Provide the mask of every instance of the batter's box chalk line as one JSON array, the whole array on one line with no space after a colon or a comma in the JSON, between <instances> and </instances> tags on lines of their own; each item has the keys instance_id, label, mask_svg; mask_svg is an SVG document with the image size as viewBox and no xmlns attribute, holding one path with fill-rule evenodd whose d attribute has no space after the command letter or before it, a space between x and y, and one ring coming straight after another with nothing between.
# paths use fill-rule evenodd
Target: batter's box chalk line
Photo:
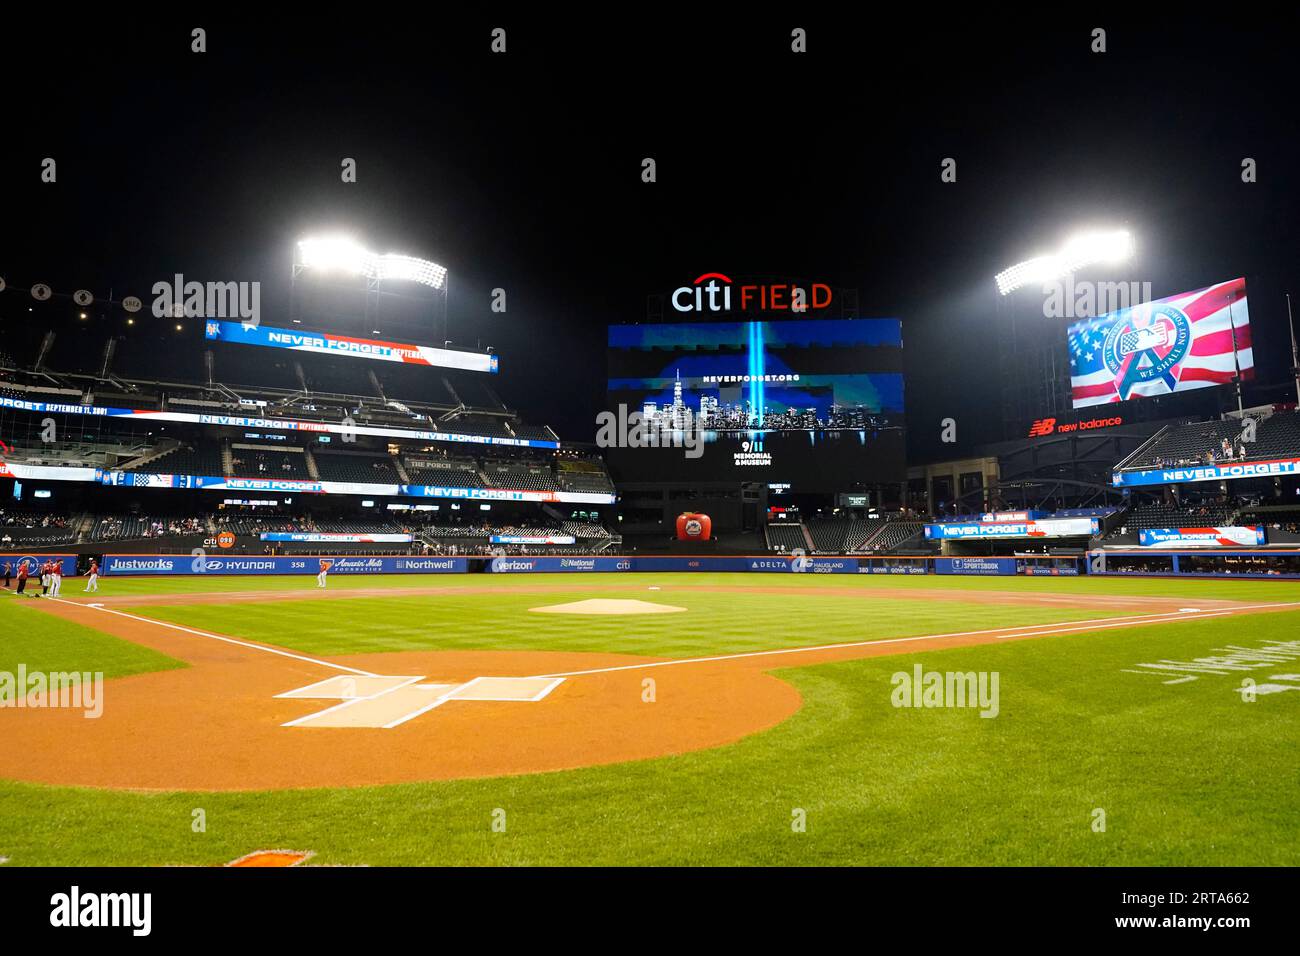
<instances>
[{"instance_id":1,"label":"batter's box chalk line","mask_svg":"<svg viewBox=\"0 0 1300 956\"><path fill-rule=\"evenodd\" d=\"M564 677L503 677L481 676L462 683L420 683L427 679L420 676L371 675L335 675L323 680L276 695L278 699L339 700L336 704L284 723L285 727L309 727L393 729L450 701L481 702L539 702L564 681Z\"/></svg>"}]
</instances>

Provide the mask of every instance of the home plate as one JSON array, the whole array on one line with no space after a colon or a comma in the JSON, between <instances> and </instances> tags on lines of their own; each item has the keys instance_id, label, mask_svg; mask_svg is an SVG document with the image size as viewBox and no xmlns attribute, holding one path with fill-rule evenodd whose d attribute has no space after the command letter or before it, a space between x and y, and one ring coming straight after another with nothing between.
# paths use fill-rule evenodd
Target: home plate
<instances>
[{"instance_id":1,"label":"home plate","mask_svg":"<svg viewBox=\"0 0 1300 956\"><path fill-rule=\"evenodd\" d=\"M532 608L532 612L586 615L625 615L675 613L687 610L686 608L637 600L609 599L590 599L576 602Z\"/></svg>"},{"instance_id":2,"label":"home plate","mask_svg":"<svg viewBox=\"0 0 1300 956\"><path fill-rule=\"evenodd\" d=\"M460 683L420 683L421 677L372 676L354 679L359 683L345 683L351 678L334 677L275 696L279 698L316 699L339 699L340 703L290 721L282 725L286 727L352 728L392 729L449 702L539 702L564 681L563 677L496 677L482 676Z\"/></svg>"}]
</instances>

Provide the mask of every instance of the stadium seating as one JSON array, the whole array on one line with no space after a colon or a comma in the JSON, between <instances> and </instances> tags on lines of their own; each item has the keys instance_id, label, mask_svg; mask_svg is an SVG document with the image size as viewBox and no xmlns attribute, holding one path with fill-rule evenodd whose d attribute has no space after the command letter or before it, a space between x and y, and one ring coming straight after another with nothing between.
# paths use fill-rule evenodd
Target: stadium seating
<instances>
[{"instance_id":1,"label":"stadium seating","mask_svg":"<svg viewBox=\"0 0 1300 956\"><path fill-rule=\"evenodd\" d=\"M843 553L847 534L853 523L850 519L819 519L805 522L805 526L812 538L815 551L823 553Z\"/></svg>"},{"instance_id":2,"label":"stadium seating","mask_svg":"<svg viewBox=\"0 0 1300 956\"><path fill-rule=\"evenodd\" d=\"M1237 506L1231 503L1212 502L1181 505L1155 503L1136 505L1120 521L1120 526L1128 531L1137 529L1223 526L1229 524L1237 510Z\"/></svg>"},{"instance_id":3,"label":"stadium seating","mask_svg":"<svg viewBox=\"0 0 1300 956\"><path fill-rule=\"evenodd\" d=\"M897 520L884 522L875 533L868 537L860 547L861 551L876 553L889 552L913 541L923 534L924 524L918 521Z\"/></svg>"},{"instance_id":4,"label":"stadium seating","mask_svg":"<svg viewBox=\"0 0 1300 956\"><path fill-rule=\"evenodd\" d=\"M193 445L184 445L135 467L127 467L122 470L159 474L179 474L205 476L220 476L224 474L220 449L217 445L208 443Z\"/></svg>"},{"instance_id":5,"label":"stadium seating","mask_svg":"<svg viewBox=\"0 0 1300 956\"><path fill-rule=\"evenodd\" d=\"M1254 442L1242 444L1239 439L1242 432L1242 422L1236 418L1171 426L1162 431L1153 442L1140 453L1124 463L1123 471L1199 465L1228 460L1265 460L1270 458L1300 454L1300 412L1279 412L1258 420ZM1225 454L1224 441L1232 444L1232 456ZM1240 454L1244 447L1245 457Z\"/></svg>"},{"instance_id":6,"label":"stadium seating","mask_svg":"<svg viewBox=\"0 0 1300 956\"><path fill-rule=\"evenodd\" d=\"M232 474L237 477L276 479L312 480L303 453L239 446L233 446L231 459L233 468Z\"/></svg>"},{"instance_id":7,"label":"stadium seating","mask_svg":"<svg viewBox=\"0 0 1300 956\"><path fill-rule=\"evenodd\" d=\"M289 532L314 530L314 525L310 519L270 513L221 512L213 516L213 524L220 531L228 531L239 536L255 536L265 532Z\"/></svg>"},{"instance_id":8,"label":"stadium seating","mask_svg":"<svg viewBox=\"0 0 1300 956\"><path fill-rule=\"evenodd\" d=\"M412 484L453 487L480 488L485 486L485 482L476 465L472 460L458 459L432 459L407 457L404 461L404 467Z\"/></svg>"},{"instance_id":9,"label":"stadium seating","mask_svg":"<svg viewBox=\"0 0 1300 956\"><path fill-rule=\"evenodd\" d=\"M482 470L489 487L514 490L556 491L559 487L551 471L550 465L537 462L519 461L486 461Z\"/></svg>"},{"instance_id":10,"label":"stadium seating","mask_svg":"<svg viewBox=\"0 0 1300 956\"><path fill-rule=\"evenodd\" d=\"M77 539L78 518L61 514L45 514L25 511L3 510L0 514L0 550L16 547L49 547L73 543Z\"/></svg>"},{"instance_id":11,"label":"stadium seating","mask_svg":"<svg viewBox=\"0 0 1300 956\"><path fill-rule=\"evenodd\" d=\"M98 542L105 541L139 539L177 535L193 535L206 533L209 528L209 519L205 516L167 516L128 514L124 515L105 515L97 517L86 537L87 541Z\"/></svg>"},{"instance_id":12,"label":"stadium seating","mask_svg":"<svg viewBox=\"0 0 1300 956\"><path fill-rule=\"evenodd\" d=\"M766 534L769 548L774 551L787 553L796 550L808 550L808 544L802 524L774 524L767 525Z\"/></svg>"},{"instance_id":13,"label":"stadium seating","mask_svg":"<svg viewBox=\"0 0 1300 956\"><path fill-rule=\"evenodd\" d=\"M342 482L391 484L399 483L399 477L392 461L387 455L373 454L346 454L313 452L313 458L321 480Z\"/></svg>"}]
</instances>

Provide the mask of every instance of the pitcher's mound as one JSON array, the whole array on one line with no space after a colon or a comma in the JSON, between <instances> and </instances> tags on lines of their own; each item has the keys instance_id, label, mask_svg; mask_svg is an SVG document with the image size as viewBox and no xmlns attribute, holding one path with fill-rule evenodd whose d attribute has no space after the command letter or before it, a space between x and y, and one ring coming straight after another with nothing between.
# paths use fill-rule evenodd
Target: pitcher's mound
<instances>
[{"instance_id":1,"label":"pitcher's mound","mask_svg":"<svg viewBox=\"0 0 1300 956\"><path fill-rule=\"evenodd\" d=\"M533 612L590 615L622 615L671 613L685 611L686 608L636 600L600 599L590 599L571 603L531 608Z\"/></svg>"}]
</instances>

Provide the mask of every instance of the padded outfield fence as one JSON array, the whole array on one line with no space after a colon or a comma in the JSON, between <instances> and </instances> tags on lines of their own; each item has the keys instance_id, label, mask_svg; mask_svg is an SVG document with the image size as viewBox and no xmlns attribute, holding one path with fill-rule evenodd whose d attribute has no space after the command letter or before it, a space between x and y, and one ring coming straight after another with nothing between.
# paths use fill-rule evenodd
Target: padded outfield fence
<instances>
[{"instance_id":1,"label":"padded outfield fence","mask_svg":"<svg viewBox=\"0 0 1300 956\"><path fill-rule=\"evenodd\" d=\"M1088 554L1088 573L1095 575L1125 576L1194 577L1269 579L1300 579L1300 550L1263 549L1257 550L1216 550L1206 549L1162 550L1143 549L1094 551Z\"/></svg>"},{"instance_id":2,"label":"padded outfield fence","mask_svg":"<svg viewBox=\"0 0 1300 956\"><path fill-rule=\"evenodd\" d=\"M1170 550L1093 551L1084 556L850 556L726 555L546 556L313 556L175 555L105 554L100 558L103 576L284 575L316 575L322 560L330 561L330 574L354 575L366 574L705 572L991 576L1077 576L1081 575L1234 578L1300 580L1300 550L1269 549L1228 551ZM58 560L66 577L84 573L88 558L82 554L27 552L0 553L0 567L11 561L16 576L18 562L27 561L30 570L52 558Z\"/></svg>"},{"instance_id":3,"label":"padded outfield fence","mask_svg":"<svg viewBox=\"0 0 1300 956\"><path fill-rule=\"evenodd\" d=\"M282 575L317 575L323 560L330 563L330 574L567 573L674 572L737 572L835 574L1010 576L1023 575L1076 576L1084 572L1082 556L969 556L955 557L921 556L656 555L618 556L373 556L250 556L207 553L200 555L103 554L100 572L105 576ZM77 555L60 555L67 575L77 573ZM37 560L31 554L7 556L15 559Z\"/></svg>"}]
</instances>

